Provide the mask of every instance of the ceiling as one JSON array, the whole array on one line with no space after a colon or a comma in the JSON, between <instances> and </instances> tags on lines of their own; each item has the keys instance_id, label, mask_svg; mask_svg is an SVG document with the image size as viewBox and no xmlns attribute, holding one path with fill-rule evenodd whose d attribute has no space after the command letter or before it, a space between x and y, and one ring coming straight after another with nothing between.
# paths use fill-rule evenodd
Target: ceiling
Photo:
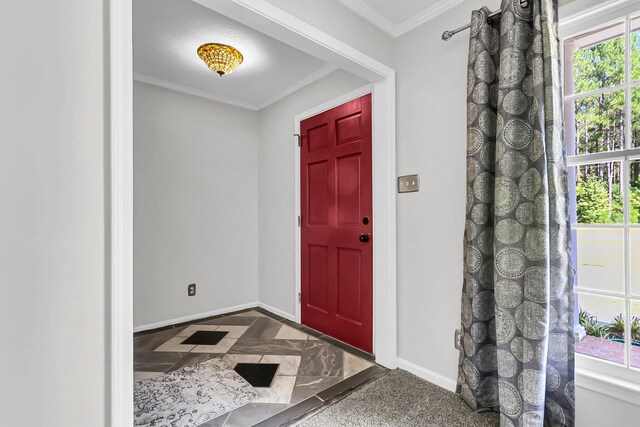
<instances>
[{"instance_id":1,"label":"ceiling","mask_svg":"<svg viewBox=\"0 0 640 427\"><path fill-rule=\"evenodd\" d=\"M134 79L254 110L259 110L316 79L336 69L316 58L239 23L189 0L133 0ZM221 77L211 71L197 55L196 50L202 43L218 42L236 47L244 55L244 63L231 74Z\"/></svg>"},{"instance_id":2,"label":"ceiling","mask_svg":"<svg viewBox=\"0 0 640 427\"><path fill-rule=\"evenodd\" d=\"M397 37L453 7L461 3L464 0L398 0L394 1L384 0L338 0L343 4L356 13L392 36Z\"/></svg>"}]
</instances>

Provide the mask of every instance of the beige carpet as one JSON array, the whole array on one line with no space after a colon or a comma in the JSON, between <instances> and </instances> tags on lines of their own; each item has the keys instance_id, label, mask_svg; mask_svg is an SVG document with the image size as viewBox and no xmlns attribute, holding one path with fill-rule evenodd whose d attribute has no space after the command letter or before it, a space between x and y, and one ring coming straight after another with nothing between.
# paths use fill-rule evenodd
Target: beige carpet
<instances>
[{"instance_id":1,"label":"beige carpet","mask_svg":"<svg viewBox=\"0 0 640 427\"><path fill-rule=\"evenodd\" d=\"M352 427L381 427L392 426L415 427L491 427L499 425L499 415L495 413L475 413L465 404L459 396L423 380L405 371L397 369L385 376L367 385L336 403L326 408L314 416L295 425L303 427L347 426Z\"/></svg>"}]
</instances>

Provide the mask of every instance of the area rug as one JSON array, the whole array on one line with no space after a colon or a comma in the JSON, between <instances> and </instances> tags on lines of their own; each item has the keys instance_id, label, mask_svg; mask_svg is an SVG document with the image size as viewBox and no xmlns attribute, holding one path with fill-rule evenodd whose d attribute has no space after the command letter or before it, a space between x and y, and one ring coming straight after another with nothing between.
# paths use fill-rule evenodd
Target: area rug
<instances>
[{"instance_id":1,"label":"area rug","mask_svg":"<svg viewBox=\"0 0 640 427\"><path fill-rule=\"evenodd\" d=\"M498 413L476 413L469 408L458 395L427 382L405 371L397 369L387 375L365 386L306 420L301 421L297 426L306 427L417 427L493 427L500 425Z\"/></svg>"},{"instance_id":2,"label":"area rug","mask_svg":"<svg viewBox=\"0 0 640 427\"><path fill-rule=\"evenodd\" d=\"M134 386L134 426L161 427L195 427L225 413L238 408L259 397L259 393L245 380L232 370L219 357L188 366L160 376L136 382Z\"/></svg>"}]
</instances>

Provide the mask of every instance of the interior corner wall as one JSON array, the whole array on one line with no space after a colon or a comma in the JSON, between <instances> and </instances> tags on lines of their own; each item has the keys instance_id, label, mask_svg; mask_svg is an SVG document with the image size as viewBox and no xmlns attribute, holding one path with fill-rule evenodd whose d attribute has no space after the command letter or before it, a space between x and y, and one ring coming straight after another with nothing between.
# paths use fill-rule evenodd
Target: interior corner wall
<instances>
[{"instance_id":1,"label":"interior corner wall","mask_svg":"<svg viewBox=\"0 0 640 427\"><path fill-rule=\"evenodd\" d=\"M343 71L336 71L291 94L279 101L259 111L259 131L260 141L258 149L259 242L260 252L259 264L260 302L293 316L295 312L295 226L296 228L294 181L295 177L294 162L296 153L294 121L296 115L355 89L364 86L368 82Z\"/></svg>"},{"instance_id":2,"label":"interior corner wall","mask_svg":"<svg viewBox=\"0 0 640 427\"><path fill-rule=\"evenodd\" d=\"M3 325L0 364L3 368L0 396L0 424L4 426L99 427L108 425L108 350L109 328L106 254L108 211L105 183L108 179L107 99L108 87L105 83L106 22L109 15L103 1L62 0L54 2L3 1L0 16L0 39L4 40L0 62L0 131L0 321Z\"/></svg>"},{"instance_id":3,"label":"interior corner wall","mask_svg":"<svg viewBox=\"0 0 640 427\"><path fill-rule=\"evenodd\" d=\"M258 185L257 177L258 117L256 112L135 81L134 88L134 328L206 314L238 305L254 303L258 298ZM197 294L193 297L186 296L189 283L197 283Z\"/></svg>"}]
</instances>

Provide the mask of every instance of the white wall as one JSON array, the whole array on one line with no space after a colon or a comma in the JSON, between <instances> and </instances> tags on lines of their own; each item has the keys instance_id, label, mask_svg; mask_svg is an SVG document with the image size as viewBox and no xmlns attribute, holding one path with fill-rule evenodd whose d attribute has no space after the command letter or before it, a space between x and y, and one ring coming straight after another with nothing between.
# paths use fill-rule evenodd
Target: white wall
<instances>
[{"instance_id":1,"label":"white wall","mask_svg":"<svg viewBox=\"0 0 640 427\"><path fill-rule=\"evenodd\" d=\"M575 425L579 427L627 427L636 426L640 417L640 407L624 401L580 387L576 387L576 421Z\"/></svg>"},{"instance_id":2,"label":"white wall","mask_svg":"<svg viewBox=\"0 0 640 427\"><path fill-rule=\"evenodd\" d=\"M105 198L105 152L104 9L101 1L63 0L55 2L3 1L0 14L0 38L3 42L0 60L0 293L0 322L3 326L0 365L3 371L0 392L0 425L65 426L107 426L106 396L108 319L105 280L105 223L108 210Z\"/></svg>"},{"instance_id":3,"label":"white wall","mask_svg":"<svg viewBox=\"0 0 640 427\"><path fill-rule=\"evenodd\" d=\"M397 175L420 173L422 187L418 193L400 194L397 199L398 319L399 356L445 377L456 379L458 352L453 346L453 333L460 323L460 301L462 285L462 260L466 189L466 86L468 34L463 33L446 42L441 40L442 31L457 28L469 21L472 9L486 5L492 9L498 6L497 1L469 0L459 6L396 39L395 60L397 75ZM415 326L420 325L421 333L416 333Z\"/></svg>"},{"instance_id":4,"label":"white wall","mask_svg":"<svg viewBox=\"0 0 640 427\"><path fill-rule=\"evenodd\" d=\"M258 116L256 112L142 83L136 82L134 86L134 325L138 327L257 301L258 297ZM187 297L188 283L197 283L197 296Z\"/></svg>"},{"instance_id":5,"label":"white wall","mask_svg":"<svg viewBox=\"0 0 640 427\"><path fill-rule=\"evenodd\" d=\"M294 161L295 157L294 120L296 115L366 84L362 79L342 71L336 71L293 93L259 112L259 126L260 142L258 150L258 157L260 258L259 263L260 301L292 315L295 315L295 234L296 220L294 214Z\"/></svg>"}]
</instances>

